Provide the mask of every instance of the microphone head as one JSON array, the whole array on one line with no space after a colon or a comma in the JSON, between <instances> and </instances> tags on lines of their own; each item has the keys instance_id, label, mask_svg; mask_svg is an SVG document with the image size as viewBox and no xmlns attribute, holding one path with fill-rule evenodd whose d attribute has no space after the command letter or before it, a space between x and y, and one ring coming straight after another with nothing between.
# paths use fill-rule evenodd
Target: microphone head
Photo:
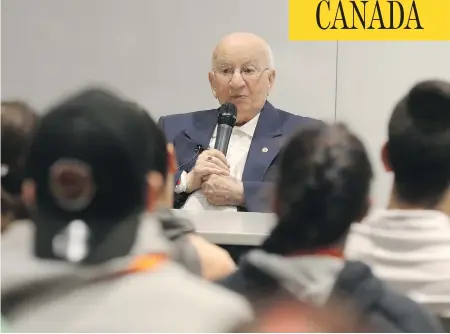
<instances>
[{"instance_id":1,"label":"microphone head","mask_svg":"<svg viewBox=\"0 0 450 334\"><path fill-rule=\"evenodd\" d=\"M227 102L223 104L222 104L220 108L219 109L218 124L224 124L228 125L232 127L235 125L237 116L237 109L236 107L233 103Z\"/></svg>"}]
</instances>

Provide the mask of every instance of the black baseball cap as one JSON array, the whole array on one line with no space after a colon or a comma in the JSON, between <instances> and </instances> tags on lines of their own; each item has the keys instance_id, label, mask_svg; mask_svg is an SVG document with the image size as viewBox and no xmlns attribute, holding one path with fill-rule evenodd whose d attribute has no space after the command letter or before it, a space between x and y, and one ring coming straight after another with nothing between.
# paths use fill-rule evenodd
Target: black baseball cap
<instances>
[{"instance_id":1,"label":"black baseball cap","mask_svg":"<svg viewBox=\"0 0 450 334\"><path fill-rule=\"evenodd\" d=\"M85 90L69 97L51 109L42 119L31 147L27 164L27 174L36 183L36 210L34 219L36 226L35 252L38 257L49 258L64 257L55 253L55 237L60 235L71 222L78 221L82 222L89 232L88 237L84 238L88 248L86 261L97 262L124 255L131 247L134 241L140 214L145 210L147 185L146 176L149 171L157 171L166 176L167 162L166 143L163 135L148 113L110 91L95 88ZM94 254L100 249L102 254Z\"/></svg>"}]
</instances>

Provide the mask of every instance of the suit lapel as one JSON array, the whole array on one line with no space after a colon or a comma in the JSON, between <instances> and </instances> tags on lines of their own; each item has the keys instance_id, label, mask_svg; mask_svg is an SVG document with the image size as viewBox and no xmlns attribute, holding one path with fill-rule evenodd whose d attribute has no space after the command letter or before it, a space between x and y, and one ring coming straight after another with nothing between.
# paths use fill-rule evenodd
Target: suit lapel
<instances>
[{"instance_id":1,"label":"suit lapel","mask_svg":"<svg viewBox=\"0 0 450 334\"><path fill-rule=\"evenodd\" d=\"M192 120L192 121L173 141L176 151L178 164L183 170L190 171L195 164L198 153L199 146L204 149L207 149L217 121L218 113L218 109L214 109L195 113Z\"/></svg>"},{"instance_id":2,"label":"suit lapel","mask_svg":"<svg viewBox=\"0 0 450 334\"><path fill-rule=\"evenodd\" d=\"M198 145L200 145L205 149L209 147L209 143L217 123L218 115L218 109L212 109L214 110L209 110L203 113L199 113L194 116L193 121L193 126L185 130L185 135Z\"/></svg>"},{"instance_id":3,"label":"suit lapel","mask_svg":"<svg viewBox=\"0 0 450 334\"><path fill-rule=\"evenodd\" d=\"M262 181L263 178L269 166L279 152L282 145L281 137L282 133L281 124L278 111L267 101L261 112L255 131L253 139L250 147L245 166L242 179L244 181Z\"/></svg>"}]
</instances>

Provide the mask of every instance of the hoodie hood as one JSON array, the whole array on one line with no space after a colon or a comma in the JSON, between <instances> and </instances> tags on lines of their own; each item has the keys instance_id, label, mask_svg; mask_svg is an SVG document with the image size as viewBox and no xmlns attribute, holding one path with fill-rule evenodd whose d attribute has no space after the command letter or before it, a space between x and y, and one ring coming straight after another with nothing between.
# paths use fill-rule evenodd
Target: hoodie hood
<instances>
[{"instance_id":1,"label":"hoodie hood","mask_svg":"<svg viewBox=\"0 0 450 334\"><path fill-rule=\"evenodd\" d=\"M268 253L261 250L254 250L249 252L240 265L240 269L244 272L257 272L262 274L277 282L278 285L295 297L300 300L308 301L319 306L324 304L328 299L332 291L338 276L342 269L345 263L344 259L320 255L313 255L286 257Z\"/></svg>"},{"instance_id":2,"label":"hoodie hood","mask_svg":"<svg viewBox=\"0 0 450 334\"><path fill-rule=\"evenodd\" d=\"M420 306L409 299L390 290L375 276L367 265L358 261L348 261L343 259L321 255L286 257L267 253L261 250L255 250L248 253L241 262L238 274L244 281L224 284L235 290L243 290L243 293L249 293L248 288L257 283L256 290L267 291L262 285L274 282L298 300L310 303L316 306L323 306L332 298L336 298L341 302L349 302L343 306L355 311L352 316L370 329L385 332L440 332L441 328L434 318L424 311ZM236 284L242 285L237 288Z\"/></svg>"}]
</instances>

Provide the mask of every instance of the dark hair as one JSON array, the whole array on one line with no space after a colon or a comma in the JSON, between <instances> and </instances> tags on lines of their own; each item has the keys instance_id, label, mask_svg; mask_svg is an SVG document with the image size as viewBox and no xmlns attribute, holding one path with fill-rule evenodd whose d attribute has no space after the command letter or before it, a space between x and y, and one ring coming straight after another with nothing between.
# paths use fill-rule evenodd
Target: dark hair
<instances>
[{"instance_id":1,"label":"dark hair","mask_svg":"<svg viewBox=\"0 0 450 334\"><path fill-rule=\"evenodd\" d=\"M438 204L445 192L450 187L450 82L434 80L432 81L424 81L417 84L398 102L392 114L389 124L388 156L395 175L395 190L400 199L410 204L419 204L431 208Z\"/></svg>"},{"instance_id":2,"label":"dark hair","mask_svg":"<svg viewBox=\"0 0 450 334\"><path fill-rule=\"evenodd\" d=\"M133 101L128 101L129 104L135 108L138 112L142 113L145 120L148 124L148 128L154 133L154 156L151 160L152 167L150 169L161 173L164 179L167 177L168 167L167 142L165 135L162 130L155 122L152 118L147 110L140 105Z\"/></svg>"},{"instance_id":3,"label":"dark hair","mask_svg":"<svg viewBox=\"0 0 450 334\"><path fill-rule=\"evenodd\" d=\"M309 250L334 244L343 239L352 223L365 215L368 208L368 199L372 174L372 168L364 146L361 141L342 124L329 125L324 123L314 123L303 128L292 137L283 150L279 166L279 178L276 184L276 197L279 204L278 217L278 223L263 245L264 250L274 253L285 254L300 250Z\"/></svg>"},{"instance_id":4,"label":"dark hair","mask_svg":"<svg viewBox=\"0 0 450 334\"><path fill-rule=\"evenodd\" d=\"M1 154L2 176L2 193L1 197L2 203L2 213L13 212L17 219L26 218L28 215L24 205L20 199L21 188L24 177L26 157L36 129L38 117L34 110L26 102L15 100L1 102L1 139L2 150Z\"/></svg>"}]
</instances>

